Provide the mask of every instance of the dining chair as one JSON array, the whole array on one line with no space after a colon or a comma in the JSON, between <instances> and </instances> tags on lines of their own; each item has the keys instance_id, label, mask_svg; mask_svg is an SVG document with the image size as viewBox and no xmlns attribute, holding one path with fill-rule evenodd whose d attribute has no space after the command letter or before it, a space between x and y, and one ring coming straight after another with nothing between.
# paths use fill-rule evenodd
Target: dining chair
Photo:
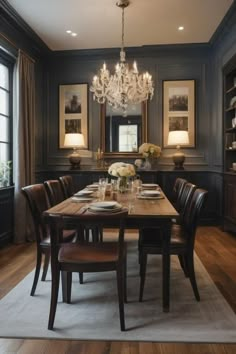
<instances>
[{"instance_id":1,"label":"dining chair","mask_svg":"<svg viewBox=\"0 0 236 354\"><path fill-rule=\"evenodd\" d=\"M184 185L187 183L187 180L182 178L178 178L180 177L176 178L173 188L172 195L172 201L175 207L177 204L178 200L181 196L181 194L183 190Z\"/></svg>"},{"instance_id":2,"label":"dining chair","mask_svg":"<svg viewBox=\"0 0 236 354\"><path fill-rule=\"evenodd\" d=\"M50 204L51 207L62 202L65 199L64 196L63 190L60 182L58 181L60 180L46 180L48 181L44 181L44 183L48 197Z\"/></svg>"},{"instance_id":3,"label":"dining chair","mask_svg":"<svg viewBox=\"0 0 236 354\"><path fill-rule=\"evenodd\" d=\"M44 260L43 271L41 280L45 281L48 269L49 262L50 258L50 237L48 228L45 224L42 215L44 211L50 208L50 204L48 198L44 184L33 184L35 185L24 186L21 190L27 201L31 214L34 226L35 237L37 245L36 265L33 283L30 295L33 296L35 293L39 277L42 261L44 255ZM73 240L75 236L75 232L71 230L63 230L63 239L65 242L69 242Z\"/></svg>"},{"instance_id":4,"label":"dining chair","mask_svg":"<svg viewBox=\"0 0 236 354\"><path fill-rule=\"evenodd\" d=\"M75 193L75 189L72 176L69 175L59 176L59 181L61 184L62 189L64 194L64 198L66 199L70 197Z\"/></svg>"},{"instance_id":5,"label":"dining chair","mask_svg":"<svg viewBox=\"0 0 236 354\"><path fill-rule=\"evenodd\" d=\"M189 277L196 300L200 302L200 297L197 285L194 268L194 247L195 237L200 215L206 202L208 191L198 188L194 192L191 199L189 201L187 206L180 225L172 225L170 244L170 255L177 255L181 266L186 276ZM147 258L148 254L153 254L162 255L163 250L162 245L162 233L160 228L156 229L145 229L141 231L139 246L140 272L140 280L139 301L142 302L146 273Z\"/></svg>"},{"instance_id":6,"label":"dining chair","mask_svg":"<svg viewBox=\"0 0 236 354\"><path fill-rule=\"evenodd\" d=\"M84 273L114 271L116 272L118 296L120 321L120 327L123 332L125 330L124 307L124 301L126 301L126 246L124 242L124 235L125 221L128 211L122 209L119 213L91 213L87 212L79 215L69 216L62 216L50 214L47 217L47 221L50 227L50 231L52 248L51 259L52 277L51 300L48 327L51 331L53 329L57 305L60 273L62 272L64 281L62 284L63 302L71 303L72 272L77 272ZM65 225L70 225L78 229L82 227L83 230L87 225L95 227L101 228L105 225L115 227L118 234L118 240L113 242L87 242L65 244L62 240L62 231Z\"/></svg>"},{"instance_id":7,"label":"dining chair","mask_svg":"<svg viewBox=\"0 0 236 354\"><path fill-rule=\"evenodd\" d=\"M176 202L176 209L179 213L179 217L173 222L178 223L180 223L186 210L187 206L188 206L194 192L197 188L197 186L196 185L191 183L192 182L187 182L183 184L182 190Z\"/></svg>"},{"instance_id":8,"label":"dining chair","mask_svg":"<svg viewBox=\"0 0 236 354\"><path fill-rule=\"evenodd\" d=\"M58 181L56 180L52 180L46 181L44 182L47 188L49 199L55 204L51 204L54 205L61 202L61 201L70 197L74 194L74 190L73 181L72 177L69 175L65 175L67 176L61 176ZM103 231L91 226L92 227L87 227L83 230L84 231L80 230L80 238L82 238L83 237L87 242L91 237L93 242L100 240L102 241L102 239ZM80 276L80 282L83 283L83 277L81 273ZM63 191L63 195L61 194L61 190ZM59 183L60 185L61 188L59 188Z\"/></svg>"}]
</instances>

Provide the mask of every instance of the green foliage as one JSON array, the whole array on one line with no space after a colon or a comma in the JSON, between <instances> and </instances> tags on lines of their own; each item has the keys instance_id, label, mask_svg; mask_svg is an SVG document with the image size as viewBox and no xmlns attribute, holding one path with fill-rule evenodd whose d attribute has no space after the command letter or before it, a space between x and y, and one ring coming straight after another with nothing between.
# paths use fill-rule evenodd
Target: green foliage
<instances>
[{"instance_id":1,"label":"green foliage","mask_svg":"<svg viewBox=\"0 0 236 354\"><path fill-rule=\"evenodd\" d=\"M10 185L10 180L12 165L12 161L3 161L5 162L0 162L0 188L2 187L6 187Z\"/></svg>"}]
</instances>

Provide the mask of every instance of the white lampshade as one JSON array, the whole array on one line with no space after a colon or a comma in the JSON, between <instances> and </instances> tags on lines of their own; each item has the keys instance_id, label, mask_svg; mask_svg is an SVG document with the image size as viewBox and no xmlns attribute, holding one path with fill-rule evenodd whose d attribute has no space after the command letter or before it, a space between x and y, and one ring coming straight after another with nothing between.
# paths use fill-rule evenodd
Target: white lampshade
<instances>
[{"instance_id":1,"label":"white lampshade","mask_svg":"<svg viewBox=\"0 0 236 354\"><path fill-rule=\"evenodd\" d=\"M180 146L184 145L188 145L189 143L189 136L188 131L185 131L177 130L175 131L171 131L169 132L167 144L170 145L180 145Z\"/></svg>"},{"instance_id":2,"label":"white lampshade","mask_svg":"<svg viewBox=\"0 0 236 354\"><path fill-rule=\"evenodd\" d=\"M64 146L69 147L84 147L84 139L83 134L79 133L69 133L65 134Z\"/></svg>"}]
</instances>

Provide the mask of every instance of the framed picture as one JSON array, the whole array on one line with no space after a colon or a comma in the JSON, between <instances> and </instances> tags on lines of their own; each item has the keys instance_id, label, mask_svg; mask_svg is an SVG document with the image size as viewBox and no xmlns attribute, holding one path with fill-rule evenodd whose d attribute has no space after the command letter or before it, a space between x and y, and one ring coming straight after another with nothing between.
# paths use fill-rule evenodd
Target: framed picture
<instances>
[{"instance_id":1,"label":"framed picture","mask_svg":"<svg viewBox=\"0 0 236 354\"><path fill-rule=\"evenodd\" d=\"M64 139L66 133L82 133L84 137L85 146L84 148L88 149L88 84L73 84L71 85L60 85L59 88L59 147L64 149Z\"/></svg>"},{"instance_id":2,"label":"framed picture","mask_svg":"<svg viewBox=\"0 0 236 354\"><path fill-rule=\"evenodd\" d=\"M176 81L163 81L163 147L174 147L169 145L168 144L168 136L170 131L183 130L188 131L189 139L189 144L183 147L195 147L195 80L178 80Z\"/></svg>"}]
</instances>

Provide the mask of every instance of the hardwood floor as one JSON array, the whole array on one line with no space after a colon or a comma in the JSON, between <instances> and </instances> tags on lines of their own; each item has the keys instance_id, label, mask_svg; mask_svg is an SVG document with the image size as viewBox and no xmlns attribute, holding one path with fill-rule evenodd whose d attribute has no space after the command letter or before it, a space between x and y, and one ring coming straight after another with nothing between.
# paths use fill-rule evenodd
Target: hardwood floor
<instances>
[{"instance_id":1,"label":"hardwood floor","mask_svg":"<svg viewBox=\"0 0 236 354\"><path fill-rule=\"evenodd\" d=\"M236 353L236 344L190 344L182 343L126 342L94 341L35 340L23 339L0 339L0 354L49 354L53 353L62 354L136 354L199 354L231 354ZM236 236L223 232L218 227L200 227L197 234L195 250L198 255L217 286L236 313ZM34 268L35 264L35 244L26 244L22 245L11 245L0 250L0 299L4 296Z\"/></svg>"}]
</instances>

